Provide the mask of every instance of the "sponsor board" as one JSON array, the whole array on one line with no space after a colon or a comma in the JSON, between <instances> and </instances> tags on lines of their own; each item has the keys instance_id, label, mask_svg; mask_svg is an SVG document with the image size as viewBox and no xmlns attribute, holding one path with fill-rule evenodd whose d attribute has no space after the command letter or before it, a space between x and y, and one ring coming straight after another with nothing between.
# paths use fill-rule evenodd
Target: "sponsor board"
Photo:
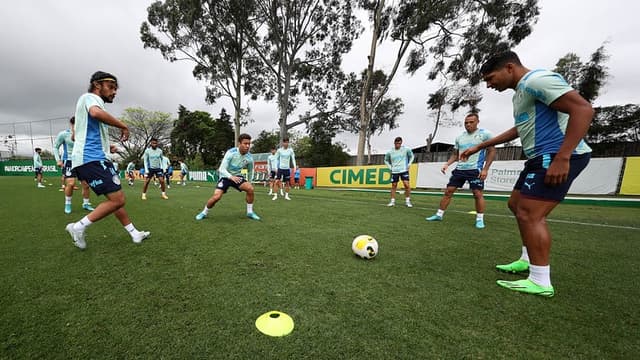
<instances>
[{"instance_id":1,"label":"sponsor board","mask_svg":"<svg viewBox=\"0 0 640 360\"><path fill-rule=\"evenodd\" d=\"M359 166L339 167L317 168L315 182L317 186L330 187L347 187L370 188L389 188L391 185L391 172L387 166L383 165L376 165L372 166ZM412 164L409 171L410 175L410 181L411 187L416 187L417 171L417 164Z\"/></svg>"}]
</instances>

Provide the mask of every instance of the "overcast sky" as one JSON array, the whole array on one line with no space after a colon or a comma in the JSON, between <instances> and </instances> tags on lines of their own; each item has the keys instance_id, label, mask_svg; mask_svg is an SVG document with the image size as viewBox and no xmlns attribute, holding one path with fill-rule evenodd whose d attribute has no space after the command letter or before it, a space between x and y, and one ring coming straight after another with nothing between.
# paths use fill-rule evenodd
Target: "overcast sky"
<instances>
[{"instance_id":1,"label":"overcast sky","mask_svg":"<svg viewBox=\"0 0 640 360\"><path fill-rule=\"evenodd\" d=\"M97 70L111 72L118 77L121 87L113 104L107 104L107 110L118 117L129 106L176 114L179 103L191 110L202 110L217 115L223 106L232 113L230 102L223 99L211 106L204 102L204 83L196 81L191 73L194 64L187 62L168 63L157 50L143 48L139 33L141 23L146 20L146 9L152 1L113 0L106 2L72 0L58 1L23 0L0 2L0 78L3 82L0 92L0 137L13 131L12 123L57 118L66 118L73 114L77 98L86 91L90 75ZM637 81L640 77L639 67L633 64L638 61L640 45L637 15L640 11L640 2L617 0L606 1L583 0L540 0L541 14L532 34L514 49L528 68L553 68L558 59L569 52L575 52L584 60L606 41L610 59L607 64L612 75L595 105L640 103ZM423 71L411 77L400 71L391 85L390 95L402 98L405 105L398 128L371 139L375 153L390 149L394 136L403 136L408 147L424 146L426 136L433 130L433 122L427 117L426 98L438 85L428 82ZM482 127L498 133L511 127L511 90L500 93L483 89L484 98L480 105ZM255 136L262 130L277 129L277 106L275 102L249 102L255 122L243 130ZM347 71L359 71L365 67L370 39L370 32L365 32L355 43L352 51L344 57L343 67ZM394 44L388 44L379 49L376 68L390 71L396 48ZM464 129L460 128L441 128L435 141L450 142ZM347 145L350 153L355 154L358 135L341 134L336 138ZM49 122L39 122L45 126L48 133ZM463 114L458 113L461 125Z\"/></svg>"}]
</instances>

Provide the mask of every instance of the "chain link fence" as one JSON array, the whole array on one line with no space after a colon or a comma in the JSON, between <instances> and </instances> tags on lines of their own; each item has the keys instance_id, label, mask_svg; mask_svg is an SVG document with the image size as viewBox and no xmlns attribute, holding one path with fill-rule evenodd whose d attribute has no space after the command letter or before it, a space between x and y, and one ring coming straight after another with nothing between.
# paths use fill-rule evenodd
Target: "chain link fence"
<instances>
[{"instance_id":1,"label":"chain link fence","mask_svg":"<svg viewBox=\"0 0 640 360\"><path fill-rule=\"evenodd\" d=\"M68 128L69 124L69 117L59 117L46 119L20 122L6 123L0 124L0 160L4 160L22 158L31 158L36 147L43 149L43 158L47 158L53 154L53 146L56 137L59 132Z\"/></svg>"}]
</instances>

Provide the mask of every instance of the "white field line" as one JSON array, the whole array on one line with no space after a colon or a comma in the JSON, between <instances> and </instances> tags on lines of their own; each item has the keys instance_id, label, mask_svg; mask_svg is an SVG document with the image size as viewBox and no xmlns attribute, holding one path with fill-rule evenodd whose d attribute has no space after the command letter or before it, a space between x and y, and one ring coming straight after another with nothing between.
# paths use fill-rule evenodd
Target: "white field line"
<instances>
[{"instance_id":1,"label":"white field line","mask_svg":"<svg viewBox=\"0 0 640 360\"><path fill-rule=\"evenodd\" d=\"M570 224L577 225L599 227L620 229L633 230L640 230L640 227L617 225L606 224L598 223L592 223L573 221L569 220L553 219L547 218L547 222ZM321 200L327 200L335 202L360 203L368 203L368 201L359 200L343 199L334 199L322 197L304 196L305 198L309 198ZM514 218L514 215L494 214L489 214L489 217L495 217ZM428 211L435 211L430 208L426 208L418 207L414 206L414 209L418 209ZM453 210L446 210L449 212L453 212L465 214L469 213L465 211ZM404 206L401 201L395 206ZM380 204L380 206L386 206L386 204Z\"/></svg>"}]
</instances>

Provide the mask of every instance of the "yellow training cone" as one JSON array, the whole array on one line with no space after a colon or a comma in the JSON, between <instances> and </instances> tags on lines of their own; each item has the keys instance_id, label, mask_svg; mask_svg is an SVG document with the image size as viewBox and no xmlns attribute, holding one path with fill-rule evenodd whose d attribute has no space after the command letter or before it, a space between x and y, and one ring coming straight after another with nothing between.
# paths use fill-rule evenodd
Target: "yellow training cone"
<instances>
[{"instance_id":1,"label":"yellow training cone","mask_svg":"<svg viewBox=\"0 0 640 360\"><path fill-rule=\"evenodd\" d=\"M256 321L255 324L258 330L263 333L267 335L277 337L281 336L285 336L292 332L294 327L294 323L291 317L284 313L277 311L271 311L261 315Z\"/></svg>"},{"instance_id":2,"label":"yellow training cone","mask_svg":"<svg viewBox=\"0 0 640 360\"><path fill-rule=\"evenodd\" d=\"M475 211L469 211L468 214L477 214L477 212Z\"/></svg>"}]
</instances>

